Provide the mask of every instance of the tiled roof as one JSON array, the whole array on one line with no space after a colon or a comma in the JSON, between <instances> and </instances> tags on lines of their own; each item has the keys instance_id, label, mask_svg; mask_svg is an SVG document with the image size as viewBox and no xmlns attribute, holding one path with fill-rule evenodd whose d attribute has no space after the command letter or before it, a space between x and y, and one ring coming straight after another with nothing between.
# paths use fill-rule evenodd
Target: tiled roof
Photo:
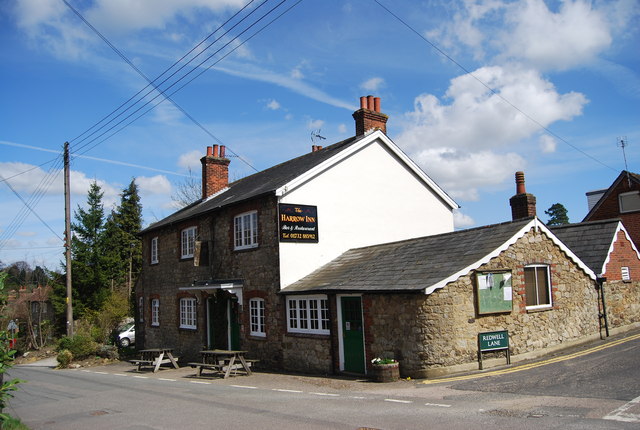
<instances>
[{"instance_id":1,"label":"tiled roof","mask_svg":"<svg viewBox=\"0 0 640 430\"><path fill-rule=\"evenodd\" d=\"M196 202L151 225L142 231L143 233L155 229L191 218L216 209L262 195L272 193L280 187L347 148L365 136L356 136L326 147L318 151L309 153L254 174L229 184L228 189L207 199Z\"/></svg>"},{"instance_id":2,"label":"tiled roof","mask_svg":"<svg viewBox=\"0 0 640 430\"><path fill-rule=\"evenodd\" d=\"M628 179L636 184L640 184L640 174L630 172L623 170L610 186L606 190L599 199L588 212L583 221L588 221L594 213L596 213L602 203L607 200L614 190L622 180Z\"/></svg>"},{"instance_id":3,"label":"tiled roof","mask_svg":"<svg viewBox=\"0 0 640 430\"><path fill-rule=\"evenodd\" d=\"M607 258L610 247L615 238L620 220L618 219L578 223L559 226L549 226L552 232L590 268L597 274L602 273L604 264Z\"/></svg>"},{"instance_id":4,"label":"tiled roof","mask_svg":"<svg viewBox=\"0 0 640 430\"><path fill-rule=\"evenodd\" d=\"M506 243L531 222L532 217L516 221L391 243L349 250L334 260L302 279L283 289L281 293L324 292L332 291L349 292L371 291L376 292L423 291L480 261Z\"/></svg>"}]
</instances>

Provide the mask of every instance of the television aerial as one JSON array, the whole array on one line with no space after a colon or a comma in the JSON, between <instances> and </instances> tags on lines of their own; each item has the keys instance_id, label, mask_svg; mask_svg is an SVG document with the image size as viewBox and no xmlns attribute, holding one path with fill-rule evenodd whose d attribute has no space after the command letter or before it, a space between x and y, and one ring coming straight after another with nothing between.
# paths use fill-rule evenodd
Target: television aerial
<instances>
[{"instance_id":1,"label":"television aerial","mask_svg":"<svg viewBox=\"0 0 640 430\"><path fill-rule=\"evenodd\" d=\"M313 144L316 144L317 142L322 140L326 140L327 139L320 134L321 130L319 129L315 130L314 129L311 133L311 139Z\"/></svg>"}]
</instances>

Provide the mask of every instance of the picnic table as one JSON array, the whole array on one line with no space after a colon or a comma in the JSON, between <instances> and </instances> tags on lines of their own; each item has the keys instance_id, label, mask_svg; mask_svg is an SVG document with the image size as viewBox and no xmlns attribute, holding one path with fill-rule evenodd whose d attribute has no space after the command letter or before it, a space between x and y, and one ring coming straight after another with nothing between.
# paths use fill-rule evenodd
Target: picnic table
<instances>
[{"instance_id":1,"label":"picnic table","mask_svg":"<svg viewBox=\"0 0 640 430\"><path fill-rule=\"evenodd\" d=\"M176 359L172 354L173 348L153 348L149 349L140 350L140 359L131 360L132 363L138 366L138 372L144 367L154 367L153 372L156 373L162 364L172 364L176 370L179 366Z\"/></svg>"},{"instance_id":2,"label":"picnic table","mask_svg":"<svg viewBox=\"0 0 640 430\"><path fill-rule=\"evenodd\" d=\"M204 369L211 370L224 373L225 380L230 376L232 371L235 376L238 370L244 371L247 375L251 375L251 365L258 360L251 360L244 358L247 351L237 350L228 350L214 349L212 350L205 350L201 351L202 358L202 362L193 362L188 364L192 367L197 368L197 376L201 376Z\"/></svg>"}]
</instances>

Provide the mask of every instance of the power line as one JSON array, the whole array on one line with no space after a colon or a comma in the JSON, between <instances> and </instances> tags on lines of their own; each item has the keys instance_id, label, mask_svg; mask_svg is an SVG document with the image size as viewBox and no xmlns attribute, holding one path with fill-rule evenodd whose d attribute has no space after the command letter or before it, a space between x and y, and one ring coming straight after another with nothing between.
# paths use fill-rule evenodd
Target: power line
<instances>
[{"instance_id":1,"label":"power line","mask_svg":"<svg viewBox=\"0 0 640 430\"><path fill-rule=\"evenodd\" d=\"M378 5L420 38L427 43L439 53L457 66L467 74L469 75L492 93L526 118L551 135L580 153L605 167L615 171L617 170L591 155L574 145L542 124L534 118L522 110L495 90L457 61L415 29L378 0L373 0Z\"/></svg>"}]
</instances>

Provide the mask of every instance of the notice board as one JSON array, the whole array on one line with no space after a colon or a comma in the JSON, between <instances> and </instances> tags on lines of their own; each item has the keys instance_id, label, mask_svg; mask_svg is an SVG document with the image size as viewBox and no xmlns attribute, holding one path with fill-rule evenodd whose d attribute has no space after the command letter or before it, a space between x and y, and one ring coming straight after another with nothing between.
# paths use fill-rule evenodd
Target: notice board
<instances>
[{"instance_id":1,"label":"notice board","mask_svg":"<svg viewBox=\"0 0 640 430\"><path fill-rule=\"evenodd\" d=\"M512 273L509 271L492 271L490 272L476 272L476 288L479 314L485 314L511 312L512 308Z\"/></svg>"}]
</instances>

